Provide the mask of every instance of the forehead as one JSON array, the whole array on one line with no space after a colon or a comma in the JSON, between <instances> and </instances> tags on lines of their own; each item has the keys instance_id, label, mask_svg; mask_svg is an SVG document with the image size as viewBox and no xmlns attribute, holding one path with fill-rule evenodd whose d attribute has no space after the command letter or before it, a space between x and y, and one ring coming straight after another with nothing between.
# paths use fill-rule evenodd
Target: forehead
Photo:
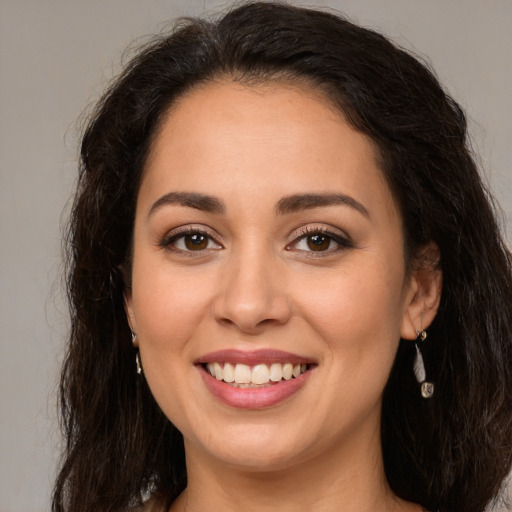
<instances>
[{"instance_id":1,"label":"forehead","mask_svg":"<svg viewBox=\"0 0 512 512\"><path fill-rule=\"evenodd\" d=\"M166 114L154 139L146 164L140 193L156 196L165 187L178 191L190 190L221 195L229 189L244 193L258 189L271 195L285 186L288 194L337 189L366 197L368 201L384 200L388 208L395 210L385 179L377 164L377 151L371 139L351 127L342 114L323 94L303 84L281 83L274 82L248 86L227 81L201 85L183 95Z\"/></svg>"}]
</instances>

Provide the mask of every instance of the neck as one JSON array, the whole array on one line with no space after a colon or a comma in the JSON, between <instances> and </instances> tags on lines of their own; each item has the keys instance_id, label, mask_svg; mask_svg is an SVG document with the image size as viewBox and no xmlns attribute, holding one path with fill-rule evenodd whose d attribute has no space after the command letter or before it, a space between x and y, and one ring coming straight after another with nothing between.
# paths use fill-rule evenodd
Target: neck
<instances>
[{"instance_id":1,"label":"neck","mask_svg":"<svg viewBox=\"0 0 512 512\"><path fill-rule=\"evenodd\" d=\"M282 512L304 512L313 510L320 512L421 512L419 506L401 500L392 493L385 479L379 433L375 431L370 438L366 435L356 436L364 442L354 442L314 457L307 458L289 466L265 471L236 467L208 458L203 452L186 444L188 487L171 508L171 512L202 512L209 509L222 510L226 512L245 510L257 512L268 512L278 510Z\"/></svg>"}]
</instances>

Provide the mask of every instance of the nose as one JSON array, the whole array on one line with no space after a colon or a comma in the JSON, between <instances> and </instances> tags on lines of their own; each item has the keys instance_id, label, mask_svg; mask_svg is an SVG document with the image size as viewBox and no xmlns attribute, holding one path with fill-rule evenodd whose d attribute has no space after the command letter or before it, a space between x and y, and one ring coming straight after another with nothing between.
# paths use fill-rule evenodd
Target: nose
<instances>
[{"instance_id":1,"label":"nose","mask_svg":"<svg viewBox=\"0 0 512 512\"><path fill-rule=\"evenodd\" d=\"M289 320L291 313L290 304L285 291L286 287L282 270L269 255L259 251L232 259L226 263L226 269L223 275L223 281L213 306L213 313L216 321L226 326L234 328L245 334L258 334L271 325L283 325Z\"/></svg>"}]
</instances>

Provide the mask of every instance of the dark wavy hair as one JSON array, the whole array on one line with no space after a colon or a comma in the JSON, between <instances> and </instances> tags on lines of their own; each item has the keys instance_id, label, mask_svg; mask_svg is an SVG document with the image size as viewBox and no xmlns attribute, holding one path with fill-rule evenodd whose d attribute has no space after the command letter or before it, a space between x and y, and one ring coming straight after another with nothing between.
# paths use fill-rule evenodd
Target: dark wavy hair
<instances>
[{"instance_id":1,"label":"dark wavy hair","mask_svg":"<svg viewBox=\"0 0 512 512\"><path fill-rule=\"evenodd\" d=\"M187 19L179 21L171 32L157 37L139 51L97 105L83 136L78 187L67 232L68 266L67 281L72 323L60 389L60 406L67 444L53 494L53 512L122 511L141 504L148 495L171 503L187 484L183 437L158 408L144 379L135 374L135 356L123 303L131 244L138 187L148 151L164 113L188 90L200 84L226 79L247 83L286 80L301 82L322 92L342 112L354 128L370 137L380 152L379 164L403 217L406 261L411 261L428 242L434 241L440 249L443 284L441 303L424 348L425 363L437 389L433 399L422 399L411 369L415 344L402 340L384 395L382 415L382 443L386 476L395 495L441 512L480 512L496 497L512 463L512 282L511 257L502 240L491 199L479 175L469 147L465 116L457 104L445 93L428 67L381 35L333 14L275 3L250 2L233 9L214 21Z\"/></svg>"}]
</instances>

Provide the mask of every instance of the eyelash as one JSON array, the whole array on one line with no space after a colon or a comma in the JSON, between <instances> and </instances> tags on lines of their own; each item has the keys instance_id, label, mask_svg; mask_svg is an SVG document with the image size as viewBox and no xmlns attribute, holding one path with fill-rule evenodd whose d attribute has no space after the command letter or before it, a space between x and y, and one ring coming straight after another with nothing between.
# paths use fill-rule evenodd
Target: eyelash
<instances>
[{"instance_id":1,"label":"eyelash","mask_svg":"<svg viewBox=\"0 0 512 512\"><path fill-rule=\"evenodd\" d=\"M285 248L290 251L292 247L297 246L300 242L316 235L322 236L328 239L329 243L333 242L339 245L334 249L328 249L324 251L306 250L298 249L299 251L307 253L309 257L324 257L328 255L354 247L353 244L348 237L332 231L324 227L314 226L305 226L298 231L293 241Z\"/></svg>"},{"instance_id":2,"label":"eyelash","mask_svg":"<svg viewBox=\"0 0 512 512\"><path fill-rule=\"evenodd\" d=\"M194 256L194 253L204 253L205 251L218 250L224 247L207 231L203 229L190 226L191 227L182 228L164 237L158 245L163 248L189 256ZM207 247L196 251L184 249L176 247L176 242L181 239L193 235L199 235L205 237L208 243L213 242L217 247L212 249Z\"/></svg>"},{"instance_id":3,"label":"eyelash","mask_svg":"<svg viewBox=\"0 0 512 512\"><path fill-rule=\"evenodd\" d=\"M223 249L223 247L212 234L203 229L192 226L180 229L164 237L158 245L163 248L189 256L194 256L194 253L203 253L207 251ZM298 230L293 241L286 246L286 250L290 251L302 241L312 236L319 235L328 239L329 245L333 242L339 245L334 249L321 250L317 251L313 250L295 249L304 253L308 253L308 257L320 257L354 247L348 237L335 233L330 230L323 227L313 226L306 226ZM212 248L207 247L198 250L184 249L176 247L176 242L181 239L193 235L199 235L205 237L208 245L212 242L218 247Z\"/></svg>"}]
</instances>

